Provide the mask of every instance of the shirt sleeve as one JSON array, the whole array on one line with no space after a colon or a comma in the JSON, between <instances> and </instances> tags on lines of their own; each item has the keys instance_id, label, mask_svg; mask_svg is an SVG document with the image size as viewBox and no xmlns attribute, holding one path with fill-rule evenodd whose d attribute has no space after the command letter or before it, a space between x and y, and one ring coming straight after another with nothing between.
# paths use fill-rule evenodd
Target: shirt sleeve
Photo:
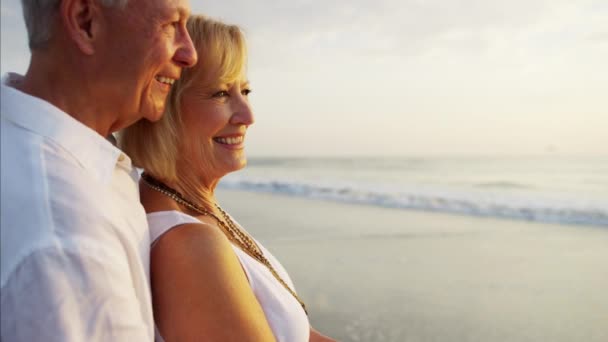
<instances>
[{"instance_id":1,"label":"shirt sleeve","mask_svg":"<svg viewBox=\"0 0 608 342\"><path fill-rule=\"evenodd\" d=\"M127 262L98 253L92 254L82 250L70 251L53 247L37 251L24 258L11 274L1 290L1 333L0 340L17 342L48 341L153 341L152 328L148 326L142 316L141 307L132 284L131 276Z\"/></svg>"}]
</instances>

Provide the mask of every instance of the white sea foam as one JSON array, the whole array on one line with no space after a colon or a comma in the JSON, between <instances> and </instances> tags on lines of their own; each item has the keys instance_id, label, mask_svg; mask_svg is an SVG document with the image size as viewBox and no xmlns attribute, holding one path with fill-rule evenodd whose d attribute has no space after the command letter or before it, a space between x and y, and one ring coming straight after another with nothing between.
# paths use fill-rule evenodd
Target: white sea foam
<instances>
[{"instance_id":1,"label":"white sea foam","mask_svg":"<svg viewBox=\"0 0 608 342\"><path fill-rule=\"evenodd\" d=\"M557 197L531 191L519 191L515 192L478 190L473 188L456 189L448 187L413 185L372 185L352 182L320 181L298 181L279 179L269 179L265 177L250 177L232 176L222 180L221 187L249 191L274 193L293 196L391 208L408 209L461 214L467 215L513 219L552 223L589 225L608 227L608 202L597 199L582 199L575 196L563 196Z\"/></svg>"}]
</instances>

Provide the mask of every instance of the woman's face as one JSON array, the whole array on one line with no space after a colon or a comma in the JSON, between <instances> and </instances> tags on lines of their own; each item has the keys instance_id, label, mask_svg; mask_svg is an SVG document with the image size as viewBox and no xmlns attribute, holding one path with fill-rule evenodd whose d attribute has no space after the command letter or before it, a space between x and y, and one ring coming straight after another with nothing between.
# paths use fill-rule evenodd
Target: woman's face
<instances>
[{"instance_id":1,"label":"woman's face","mask_svg":"<svg viewBox=\"0 0 608 342\"><path fill-rule=\"evenodd\" d=\"M181 119L184 134L181 138L180 155L187 163L189 167L197 167L204 178L208 181L216 181L228 173L243 168L246 164L246 157L244 152L246 131L249 125L253 124L254 118L249 102L248 96L250 92L249 83L243 80L228 84L217 84L209 85L203 80L194 79L191 86L183 91L181 99Z\"/></svg>"}]
</instances>

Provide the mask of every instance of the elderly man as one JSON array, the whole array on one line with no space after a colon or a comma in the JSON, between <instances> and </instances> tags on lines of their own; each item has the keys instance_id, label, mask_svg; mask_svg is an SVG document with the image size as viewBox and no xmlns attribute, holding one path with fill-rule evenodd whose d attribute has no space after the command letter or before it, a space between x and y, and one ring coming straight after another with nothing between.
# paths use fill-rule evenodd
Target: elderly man
<instances>
[{"instance_id":1,"label":"elderly man","mask_svg":"<svg viewBox=\"0 0 608 342\"><path fill-rule=\"evenodd\" d=\"M25 77L12 74L5 77L1 90L1 341L153 341L154 331L149 283L149 238L144 210L139 203L136 171L131 166L129 158L105 139L109 134L142 118L154 121L162 115L167 95L182 69L196 63L197 56L185 26L189 10L188 0L22 0L31 53L30 65Z\"/></svg>"}]
</instances>

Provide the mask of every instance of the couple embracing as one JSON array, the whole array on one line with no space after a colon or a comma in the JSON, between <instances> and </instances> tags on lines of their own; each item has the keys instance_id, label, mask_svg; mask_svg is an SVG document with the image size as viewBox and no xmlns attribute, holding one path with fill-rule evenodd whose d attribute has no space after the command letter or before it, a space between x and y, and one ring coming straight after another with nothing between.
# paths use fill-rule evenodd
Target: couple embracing
<instances>
[{"instance_id":1,"label":"couple embracing","mask_svg":"<svg viewBox=\"0 0 608 342\"><path fill-rule=\"evenodd\" d=\"M246 74L247 49L240 28L190 13L188 0L22 0L31 53L30 67L25 75L9 74L3 78L1 98L1 341L281 341L289 342L333 341L311 328L303 300L298 295L290 278L277 259L220 207L213 192L222 176L245 167L244 137L254 118L248 98L251 91ZM118 131L118 147L105 139ZM135 167L145 170L141 177Z\"/></svg>"}]
</instances>

